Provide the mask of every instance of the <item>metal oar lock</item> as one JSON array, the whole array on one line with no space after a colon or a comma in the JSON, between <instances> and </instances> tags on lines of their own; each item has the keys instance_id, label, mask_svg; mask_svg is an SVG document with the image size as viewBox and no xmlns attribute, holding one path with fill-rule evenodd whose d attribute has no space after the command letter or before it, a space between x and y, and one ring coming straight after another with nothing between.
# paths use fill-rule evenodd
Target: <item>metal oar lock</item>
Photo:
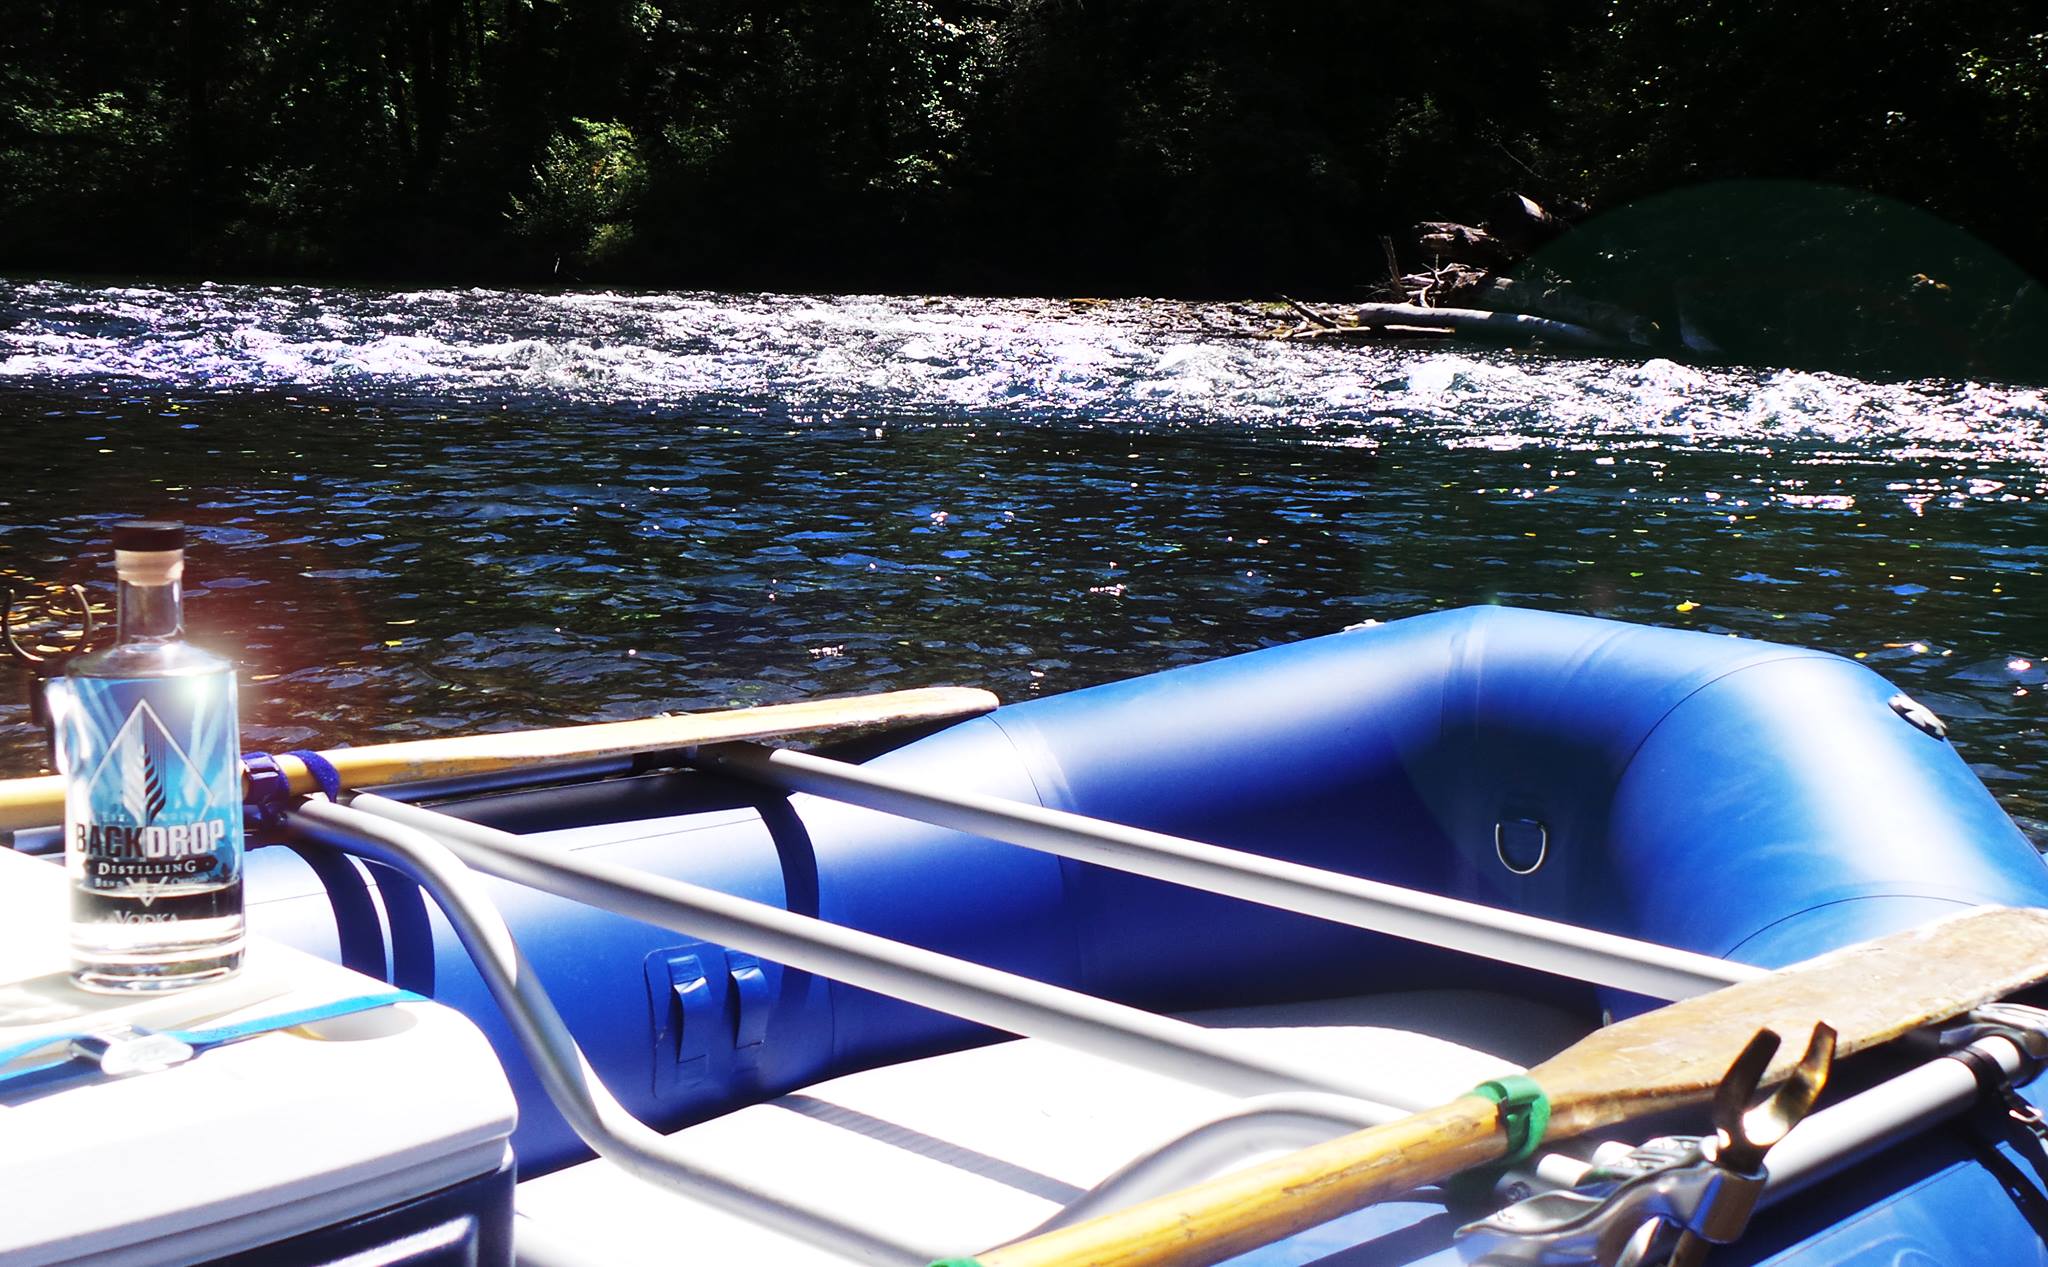
<instances>
[{"instance_id":1,"label":"metal oar lock","mask_svg":"<svg viewBox=\"0 0 2048 1267\"><path fill-rule=\"evenodd\" d=\"M1781 1042L1774 1030L1758 1030L1721 1081L1713 1105L1714 1136L1662 1136L1593 1171L1577 1189L1534 1195L1457 1231L1465 1256L1489 1267L1561 1267L1566 1264L1595 1264L1600 1267L1696 1267L1710 1245L1731 1243L1745 1230L1767 1180L1763 1158L1807 1113L1823 1090L1835 1055L1835 1030L1816 1024L1802 1059L1779 1089L1758 1102L1756 1093Z\"/></svg>"},{"instance_id":2,"label":"metal oar lock","mask_svg":"<svg viewBox=\"0 0 2048 1267\"><path fill-rule=\"evenodd\" d=\"M59 666L73 656L91 648L96 630L94 613L83 586L73 584L66 591L77 606L82 624L81 631L74 645L69 649L53 651L46 650L31 651L17 639L13 613L16 593L10 588L0 589L0 635L4 640L7 651L15 657L32 666L55 664Z\"/></svg>"},{"instance_id":3,"label":"metal oar lock","mask_svg":"<svg viewBox=\"0 0 2048 1267\"><path fill-rule=\"evenodd\" d=\"M14 617L15 592L10 588L0 589L0 637L7 653L27 665L30 671L29 702L32 721L49 735L51 722L45 688L50 679L61 674L71 659L93 648L96 626L94 612L83 586L74 584L65 589L77 606L81 627L77 639L67 648L52 650L42 646L32 651L18 639Z\"/></svg>"}]
</instances>

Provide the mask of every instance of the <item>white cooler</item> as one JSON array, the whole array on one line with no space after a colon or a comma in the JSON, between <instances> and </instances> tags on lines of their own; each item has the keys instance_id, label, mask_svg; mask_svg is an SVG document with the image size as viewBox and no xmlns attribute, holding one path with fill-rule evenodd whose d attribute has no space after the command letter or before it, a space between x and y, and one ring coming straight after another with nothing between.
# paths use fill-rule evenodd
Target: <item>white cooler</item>
<instances>
[{"instance_id":1,"label":"white cooler","mask_svg":"<svg viewBox=\"0 0 2048 1267\"><path fill-rule=\"evenodd\" d=\"M381 1264L508 1260L514 1099L489 1043L462 1015L430 1002L407 1000L207 1049L182 1065L120 1077L91 1073L53 1086L5 1075L63 1055L58 1046L0 1067L0 1263L188 1264L256 1251L253 1262L329 1261L368 1251ZM68 984L65 936L66 884L62 866L0 847L0 1052L45 1037L131 1025L157 1030L203 1030L272 1018L341 1000L392 993L390 985L252 936L243 972L226 983L131 999L85 993Z\"/></svg>"}]
</instances>

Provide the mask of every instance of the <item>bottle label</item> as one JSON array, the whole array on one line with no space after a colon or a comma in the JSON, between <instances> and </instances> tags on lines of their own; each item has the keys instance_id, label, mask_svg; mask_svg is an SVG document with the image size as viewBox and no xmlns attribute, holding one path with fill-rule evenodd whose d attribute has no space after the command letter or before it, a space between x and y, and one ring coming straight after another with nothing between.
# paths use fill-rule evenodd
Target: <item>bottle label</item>
<instances>
[{"instance_id":1,"label":"bottle label","mask_svg":"<svg viewBox=\"0 0 2048 1267\"><path fill-rule=\"evenodd\" d=\"M119 901L92 903L98 919L117 922L170 922L194 911L190 898L231 888L238 882L242 849L241 790L232 676L209 674L150 680L67 679L61 758L67 778L66 836L70 863L81 895Z\"/></svg>"}]
</instances>

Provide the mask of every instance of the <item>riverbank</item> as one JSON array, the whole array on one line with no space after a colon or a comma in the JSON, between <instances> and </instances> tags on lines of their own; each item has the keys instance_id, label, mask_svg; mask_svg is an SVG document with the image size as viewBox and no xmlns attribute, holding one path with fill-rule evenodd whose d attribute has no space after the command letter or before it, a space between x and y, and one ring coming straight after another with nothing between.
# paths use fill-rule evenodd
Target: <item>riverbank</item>
<instances>
[{"instance_id":1,"label":"riverbank","mask_svg":"<svg viewBox=\"0 0 2048 1267\"><path fill-rule=\"evenodd\" d=\"M1299 321L1271 332L1282 338L1356 340L1444 337L1617 355L1825 370L1893 380L1939 376L2048 384L2048 289L1959 230L1904 204L1856 192L1787 182L1723 182L1606 213L1579 205L1556 215L1525 195L1505 195L1480 225L1425 220L1404 243L1382 238L1388 276L1370 302L1312 306L1282 298Z\"/></svg>"}]
</instances>

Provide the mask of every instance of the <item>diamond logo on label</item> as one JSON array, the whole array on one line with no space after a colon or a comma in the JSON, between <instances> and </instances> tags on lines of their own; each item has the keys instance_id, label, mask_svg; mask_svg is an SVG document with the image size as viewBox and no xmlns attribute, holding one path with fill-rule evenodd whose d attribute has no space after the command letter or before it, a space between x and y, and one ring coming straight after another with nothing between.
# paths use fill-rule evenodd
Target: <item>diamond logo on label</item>
<instances>
[{"instance_id":1,"label":"diamond logo on label","mask_svg":"<svg viewBox=\"0 0 2048 1267\"><path fill-rule=\"evenodd\" d=\"M146 700L131 712L103 756L90 781L93 816L103 824L142 827L159 821L189 823L201 819L212 806L207 782Z\"/></svg>"}]
</instances>

